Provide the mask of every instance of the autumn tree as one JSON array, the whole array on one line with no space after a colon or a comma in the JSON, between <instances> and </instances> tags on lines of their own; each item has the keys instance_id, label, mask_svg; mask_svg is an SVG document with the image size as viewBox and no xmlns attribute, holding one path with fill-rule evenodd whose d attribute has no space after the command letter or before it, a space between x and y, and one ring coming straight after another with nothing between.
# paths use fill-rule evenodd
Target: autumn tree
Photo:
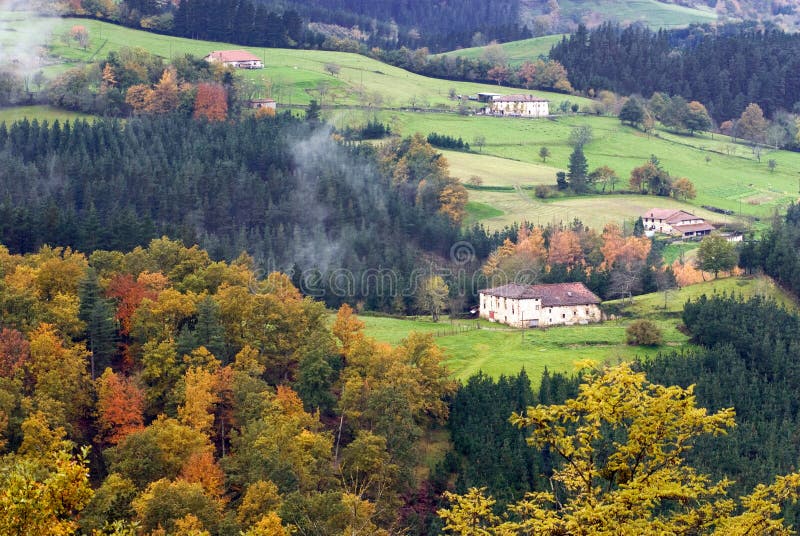
<instances>
[{"instance_id":1,"label":"autumn tree","mask_svg":"<svg viewBox=\"0 0 800 536\"><path fill-rule=\"evenodd\" d=\"M97 409L98 431L98 442L105 445L117 445L126 435L144 429L144 393L132 380L115 373L108 367L97 380L97 392L98 396Z\"/></svg>"},{"instance_id":2,"label":"autumn tree","mask_svg":"<svg viewBox=\"0 0 800 536\"><path fill-rule=\"evenodd\" d=\"M606 165L597 168L590 172L588 176L589 182L592 184L602 184L602 191L605 193L606 187L610 185L612 192L615 188L615 186L619 179L618 178L615 171Z\"/></svg>"},{"instance_id":3,"label":"autumn tree","mask_svg":"<svg viewBox=\"0 0 800 536\"><path fill-rule=\"evenodd\" d=\"M441 313L446 305L449 292L449 288L441 276L431 275L422 280L415 294L415 298L418 309L422 312L430 313L433 321L438 322Z\"/></svg>"},{"instance_id":4,"label":"autumn tree","mask_svg":"<svg viewBox=\"0 0 800 536\"><path fill-rule=\"evenodd\" d=\"M551 236L550 240L548 254L548 261L550 265L562 265L571 266L580 263L583 259L583 252L578 235L573 231L569 229L555 231Z\"/></svg>"},{"instance_id":5,"label":"autumn tree","mask_svg":"<svg viewBox=\"0 0 800 536\"><path fill-rule=\"evenodd\" d=\"M736 124L736 128L739 136L750 141L754 145L764 142L768 124L766 119L760 106L755 103L750 103L742 113Z\"/></svg>"},{"instance_id":6,"label":"autumn tree","mask_svg":"<svg viewBox=\"0 0 800 536\"><path fill-rule=\"evenodd\" d=\"M70 30L70 38L79 44L79 46L85 50L88 46L89 42L89 33L85 26L79 25L74 25Z\"/></svg>"},{"instance_id":7,"label":"autumn tree","mask_svg":"<svg viewBox=\"0 0 800 536\"><path fill-rule=\"evenodd\" d=\"M165 69L159 81L151 92L147 94L145 102L145 111L154 114L165 114L173 112L178 108L179 102L179 90L175 72L170 69Z\"/></svg>"},{"instance_id":8,"label":"autumn tree","mask_svg":"<svg viewBox=\"0 0 800 536\"><path fill-rule=\"evenodd\" d=\"M197 119L203 118L209 121L225 121L227 118L228 105L227 98L227 92L224 87L218 84L202 83L197 85L197 92L194 105L194 118Z\"/></svg>"},{"instance_id":9,"label":"autumn tree","mask_svg":"<svg viewBox=\"0 0 800 536\"><path fill-rule=\"evenodd\" d=\"M695 131L707 131L711 129L713 123L709 114L704 105L697 101L691 101L687 106L686 112L684 120L684 125L690 132L693 135Z\"/></svg>"},{"instance_id":10,"label":"autumn tree","mask_svg":"<svg viewBox=\"0 0 800 536\"><path fill-rule=\"evenodd\" d=\"M495 501L480 489L471 488L465 495L448 495L451 506L438 512L450 534L469 535L537 534L541 535L590 534L657 535L661 534L706 535L790 534L780 515L780 503L796 501L800 491L800 474L778 477L772 485L759 485L752 494L742 498L740 507L727 496L728 480L716 481L687 465L685 456L701 435L721 435L734 425L733 409L723 409L714 413L697 407L693 387L666 387L648 382L644 374L633 370L629 363L619 365L586 375L577 397L560 405L528 407L526 412L510 416L514 425L530 431L528 441L531 446L546 449L556 457L551 490L527 493L523 499L510 505L502 518L491 509Z\"/></svg>"},{"instance_id":11,"label":"autumn tree","mask_svg":"<svg viewBox=\"0 0 800 536\"><path fill-rule=\"evenodd\" d=\"M683 177L675 180L672 184L672 194L675 198L687 200L688 199L694 199L696 196L696 190L693 183L687 178Z\"/></svg>"}]
</instances>

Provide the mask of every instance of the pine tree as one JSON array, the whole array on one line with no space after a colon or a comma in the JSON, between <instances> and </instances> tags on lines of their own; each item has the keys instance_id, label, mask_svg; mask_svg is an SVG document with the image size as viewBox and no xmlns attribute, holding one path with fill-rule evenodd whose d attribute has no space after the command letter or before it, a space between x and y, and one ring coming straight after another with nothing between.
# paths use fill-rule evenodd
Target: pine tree
<instances>
[{"instance_id":1,"label":"pine tree","mask_svg":"<svg viewBox=\"0 0 800 536\"><path fill-rule=\"evenodd\" d=\"M588 182L587 178L588 168L588 164L583 151L582 145L577 145L570 156L568 168L568 176L569 186L577 193L585 193L588 189Z\"/></svg>"},{"instance_id":2,"label":"pine tree","mask_svg":"<svg viewBox=\"0 0 800 536\"><path fill-rule=\"evenodd\" d=\"M97 370L104 370L111 362L116 352L116 340L117 326L114 316L114 310L109 301L102 296L102 292L96 271L90 267L80 285L79 290L80 305L79 310L79 317L86 325L87 348L91 353L91 375L94 380Z\"/></svg>"}]
</instances>

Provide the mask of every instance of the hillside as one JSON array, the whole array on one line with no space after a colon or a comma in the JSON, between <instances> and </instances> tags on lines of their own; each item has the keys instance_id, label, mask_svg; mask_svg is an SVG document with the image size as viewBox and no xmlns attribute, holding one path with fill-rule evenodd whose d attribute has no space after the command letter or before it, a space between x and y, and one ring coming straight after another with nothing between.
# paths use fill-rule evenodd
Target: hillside
<instances>
[{"instance_id":1,"label":"hillside","mask_svg":"<svg viewBox=\"0 0 800 536\"><path fill-rule=\"evenodd\" d=\"M734 143L726 136L702 134L683 136L659 130L657 138L623 125L616 118L591 116L566 116L547 121L486 117L463 117L452 114L417 114L384 111L378 114L403 134L435 132L463 138L471 143L476 136L484 136L487 144L477 153L446 152L454 174L465 181L474 175L482 179L484 187L470 190L470 200L493 207L503 213L485 221L493 228L524 219L535 222L570 221L576 216L592 226L601 226L610 219L629 219L654 206L680 206L719 223L729 221L726 217L703 211L700 205L709 205L764 219L797 197L796 169L800 168L800 154L787 151L773 151L763 155L759 163L747 146ZM566 169L571 149L568 140L572 128L585 124L592 128L595 139L584 148L590 169L603 165L612 167L621 179L619 188L625 187L631 170L655 154L670 175L688 177L697 187L697 198L687 203L651 196L595 196L541 200L534 198L531 189L519 189L539 184L555 184L555 172ZM537 154L540 146L547 146L553 155L543 163ZM778 165L772 173L767 166L768 159L774 159Z\"/></svg>"},{"instance_id":2,"label":"hillside","mask_svg":"<svg viewBox=\"0 0 800 536\"><path fill-rule=\"evenodd\" d=\"M547 56L553 45L557 43L562 39L563 35L558 34L501 43L500 46L507 57L509 64L514 65L520 65L526 61L532 60L542 56ZM455 50L441 54L443 56L468 58L473 59L482 59L486 52L487 46L480 46Z\"/></svg>"},{"instance_id":3,"label":"hillside","mask_svg":"<svg viewBox=\"0 0 800 536\"><path fill-rule=\"evenodd\" d=\"M243 76L262 86L264 92L286 105L306 105L314 98L326 105L349 107L354 106L392 108L415 106L436 106L445 109L456 109L456 103L449 98L450 88L463 95L495 91L497 86L434 79L414 74L367 57L352 53L322 51L241 47L230 44L171 37L123 27L94 20L62 19L49 26L50 35L43 35L41 41L60 62L45 68L45 73L52 75L87 61L100 59L123 47L140 47L165 59L190 54L200 58L214 50L245 49L264 59L266 69L243 72ZM89 32L89 43L86 49L65 45L59 36L77 24L85 26ZM22 31L29 20L18 13L12 13L8 26L9 30ZM566 98L560 94L539 92L557 104ZM330 64L338 65L340 69L337 75L331 74L325 67ZM584 99L569 98L573 101L588 102ZM268 79L270 88L265 87Z\"/></svg>"}]
</instances>

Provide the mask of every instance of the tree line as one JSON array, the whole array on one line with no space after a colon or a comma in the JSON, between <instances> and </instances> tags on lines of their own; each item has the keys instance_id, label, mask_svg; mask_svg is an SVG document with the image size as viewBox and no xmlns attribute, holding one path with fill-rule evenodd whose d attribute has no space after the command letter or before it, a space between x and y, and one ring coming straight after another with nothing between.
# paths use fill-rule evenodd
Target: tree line
<instances>
[{"instance_id":1,"label":"tree line","mask_svg":"<svg viewBox=\"0 0 800 536\"><path fill-rule=\"evenodd\" d=\"M686 30L654 31L636 25L625 28L615 24L607 23L593 30L580 26L577 31L553 47L549 57L560 62L569 72L572 86L581 91L608 89L625 95L640 94L648 97L657 91L704 103L717 123L738 117L749 103L757 103L769 117L781 110L792 111L800 99L800 82L794 74L800 69L800 37L769 27L762 29L750 23L717 27L695 25Z\"/></svg>"}]
</instances>

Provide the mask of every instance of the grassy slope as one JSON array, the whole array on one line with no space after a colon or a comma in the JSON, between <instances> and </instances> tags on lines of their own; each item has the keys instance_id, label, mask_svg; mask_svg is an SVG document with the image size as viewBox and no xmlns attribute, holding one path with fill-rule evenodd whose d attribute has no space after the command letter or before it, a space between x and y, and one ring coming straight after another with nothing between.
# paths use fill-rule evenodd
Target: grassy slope
<instances>
[{"instance_id":1,"label":"grassy slope","mask_svg":"<svg viewBox=\"0 0 800 536\"><path fill-rule=\"evenodd\" d=\"M245 49L265 59L266 68L262 70L244 71L244 76L259 81L269 79L273 85L273 98L284 104L305 105L313 98L320 98L315 90L320 83L327 83L330 87L328 94L323 98L323 104L354 105L366 105L375 102L374 95L380 94L381 105L385 107L407 106L413 97L419 102L455 108L455 103L448 98L449 89L453 88L460 94L474 94L481 91L493 91L495 86L426 78L357 54L335 52L279 49L264 49L227 44L171 37L135 30L93 20L64 19L57 21L53 28L52 53L76 64L95 58L102 58L110 52L125 47L140 47L165 58L189 53L202 57L214 50L227 49ZM65 46L58 37L75 24L85 25L89 31L91 43L86 51L70 46ZM335 63L341 66L340 74L335 77L325 71L326 63ZM565 96L557 94L544 94L559 103Z\"/></svg>"},{"instance_id":2,"label":"grassy slope","mask_svg":"<svg viewBox=\"0 0 800 536\"><path fill-rule=\"evenodd\" d=\"M584 326L557 327L546 330L513 330L483 321L478 322L482 329L449 335L444 333L436 337L436 341L445 351L448 365L456 377L464 379L481 370L495 377L504 374L515 374L524 366L535 384L545 367L555 371L570 371L576 361L589 358L600 362L652 355L658 352L689 347L688 338L677 330L679 313L688 299L694 299L703 294L734 292L744 296L763 295L775 297L779 302L794 307L792 299L766 278L731 278L712 281L669 292L667 296L667 309L664 310L664 293L639 296L624 305L620 301L605 302L604 307L624 316L612 321ZM396 345L412 331L431 332L446 332L452 328L449 322L445 321L435 324L425 319L410 320L372 317L361 317L366 325L366 334L379 340ZM664 330L665 345L654 348L638 348L624 345L625 329L634 318L651 318ZM457 325L474 326L476 321L458 321Z\"/></svg>"},{"instance_id":3,"label":"grassy slope","mask_svg":"<svg viewBox=\"0 0 800 536\"><path fill-rule=\"evenodd\" d=\"M472 175L481 176L485 185L536 184L555 184L555 171L566 168L572 148L568 143L569 134L574 127L587 124L592 127L595 139L585 150L590 169L605 164L615 169L620 177L627 178L632 168L642 164L654 153L672 175L689 177L697 188L698 196L689 208L700 212L696 207L707 204L759 217L768 217L776 209L797 198L797 171L800 167L800 154L786 151L774 151L763 154L759 163L746 146L734 144L724 136L704 134L683 136L661 130L658 137L648 136L639 131L623 125L614 117L567 116L554 120L532 120L512 118L466 117L456 115L383 112L381 116L403 134L435 132L457 136L471 142L480 135L487 139L481 154L496 157L482 159L480 154L446 153L457 177L468 178ZM524 214L530 212L517 205L515 193L483 195L472 192L472 201L492 204L500 201L499 197L505 196L514 209ZM539 147L547 145L553 155L543 164L538 156ZM666 205L670 201L650 197L636 203L647 205ZM769 158L777 161L777 169L771 173L766 165ZM607 206L608 198L598 198L594 209ZM733 154L726 154L731 146L736 150ZM508 213L509 207L495 206Z\"/></svg>"},{"instance_id":4,"label":"grassy slope","mask_svg":"<svg viewBox=\"0 0 800 536\"><path fill-rule=\"evenodd\" d=\"M703 10L685 7L673 4L666 4L653 0L559 0L562 16L569 17L576 15L584 16L589 12L598 13L599 17L589 17L588 21L609 20L625 23L642 22L653 28L662 27L666 28L686 26L696 22L701 23L714 21L718 17L710 10Z\"/></svg>"},{"instance_id":5,"label":"grassy slope","mask_svg":"<svg viewBox=\"0 0 800 536\"><path fill-rule=\"evenodd\" d=\"M541 56L547 57L552 47L562 39L563 35L550 35L540 37L508 42L500 45L506 54L511 65L520 65L526 61L538 59ZM473 59L481 59L484 53L486 47L472 47L452 51L442 54L444 56L456 56Z\"/></svg>"}]
</instances>

